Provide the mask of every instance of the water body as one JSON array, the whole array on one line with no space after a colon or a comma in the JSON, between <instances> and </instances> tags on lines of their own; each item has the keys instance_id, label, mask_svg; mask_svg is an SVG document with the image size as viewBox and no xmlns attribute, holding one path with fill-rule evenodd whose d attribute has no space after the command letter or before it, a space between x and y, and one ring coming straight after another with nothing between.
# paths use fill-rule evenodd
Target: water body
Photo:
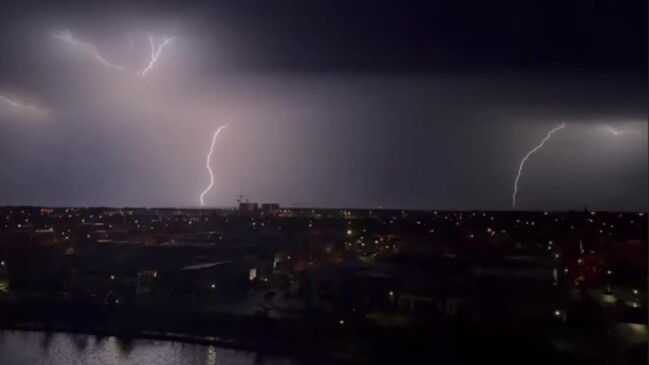
<instances>
[{"instance_id":1,"label":"water body","mask_svg":"<svg viewBox=\"0 0 649 365\"><path fill-rule=\"evenodd\" d=\"M77 334L12 331L0 331L0 365L146 365L179 364L230 365L262 364L277 365L295 365L305 363L282 357L261 356L252 352L233 350L213 346L186 344L166 341L144 340L123 341L114 337L105 337Z\"/></svg>"}]
</instances>

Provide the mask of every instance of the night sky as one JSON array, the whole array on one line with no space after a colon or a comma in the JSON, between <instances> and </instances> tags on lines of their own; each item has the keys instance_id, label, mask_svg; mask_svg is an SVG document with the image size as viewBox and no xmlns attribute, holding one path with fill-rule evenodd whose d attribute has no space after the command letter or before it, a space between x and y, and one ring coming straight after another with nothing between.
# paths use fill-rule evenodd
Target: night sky
<instances>
[{"instance_id":1,"label":"night sky","mask_svg":"<svg viewBox=\"0 0 649 365\"><path fill-rule=\"evenodd\" d=\"M526 164L519 185L517 210L583 209L636 211L649 209L647 113L647 1L578 0L572 1L351 1L347 0L309 1L93 1L17 1L0 3L0 205L198 207L200 194L210 181L205 162L214 130L223 123L229 125L217 139L211 165L215 176L214 187L205 197L207 207L233 206L238 193L260 202L278 202L285 206L444 209L510 209L513 184L520 161L553 127L566 123ZM64 31L95 47L102 57L124 69L109 68L82 50L53 36ZM174 37L145 76L137 74L148 64L151 50L148 35Z\"/></svg>"}]
</instances>

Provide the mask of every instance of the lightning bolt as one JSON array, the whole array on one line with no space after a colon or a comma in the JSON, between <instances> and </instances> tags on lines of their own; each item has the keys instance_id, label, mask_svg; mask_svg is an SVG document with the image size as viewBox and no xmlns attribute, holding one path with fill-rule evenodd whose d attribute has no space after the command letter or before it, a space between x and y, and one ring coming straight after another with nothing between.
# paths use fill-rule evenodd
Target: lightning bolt
<instances>
[{"instance_id":1,"label":"lightning bolt","mask_svg":"<svg viewBox=\"0 0 649 365\"><path fill-rule=\"evenodd\" d=\"M0 100L2 100L9 105L14 108L22 109L26 109L32 111L36 111L34 112L40 111L39 109L33 106L24 104L20 102L11 99L5 96L1 95L0 96Z\"/></svg>"},{"instance_id":2,"label":"lightning bolt","mask_svg":"<svg viewBox=\"0 0 649 365\"><path fill-rule=\"evenodd\" d=\"M211 168L211 159L216 140L221 131L227 127L227 124L219 127L215 132L212 138L210 149L206 159L206 166L210 178L210 182L206 189L200 194L200 205L204 207L204 198L205 194L209 192L212 188L214 184L214 176L213 172Z\"/></svg>"},{"instance_id":3,"label":"lightning bolt","mask_svg":"<svg viewBox=\"0 0 649 365\"><path fill-rule=\"evenodd\" d=\"M156 48L155 41L154 37L149 34L148 36L151 47L151 52L150 59L149 63L147 67L141 71L140 75L143 76L153 67L157 60L162 50L166 45L174 39L171 37L164 37L162 42Z\"/></svg>"},{"instance_id":4,"label":"lightning bolt","mask_svg":"<svg viewBox=\"0 0 649 365\"><path fill-rule=\"evenodd\" d=\"M637 134L640 132L633 130L617 130L612 127L608 126L604 128L606 131L616 136L628 134Z\"/></svg>"},{"instance_id":5,"label":"lightning bolt","mask_svg":"<svg viewBox=\"0 0 649 365\"><path fill-rule=\"evenodd\" d=\"M6 97L2 95L0 95L0 99L1 99L10 105L10 106L18 108L18 107L22 107L22 104L21 104Z\"/></svg>"},{"instance_id":6,"label":"lightning bolt","mask_svg":"<svg viewBox=\"0 0 649 365\"><path fill-rule=\"evenodd\" d=\"M83 42L75 39L69 31L63 31L52 34L54 38L61 40L74 46L78 48L85 53L90 55L96 59L99 62L107 67L119 70L123 70L123 66L115 65L109 62L102 57L96 47L88 43Z\"/></svg>"},{"instance_id":7,"label":"lightning bolt","mask_svg":"<svg viewBox=\"0 0 649 365\"><path fill-rule=\"evenodd\" d=\"M516 206L516 197L518 190L518 183L525 163L530 156L541 148L542 148L546 141L548 141L554 133L566 127L564 122L561 125L553 129L547 133L546 137L542 140L540 144L527 153L520 163L517 175L514 184L514 189L512 197L512 205L514 209Z\"/></svg>"}]
</instances>

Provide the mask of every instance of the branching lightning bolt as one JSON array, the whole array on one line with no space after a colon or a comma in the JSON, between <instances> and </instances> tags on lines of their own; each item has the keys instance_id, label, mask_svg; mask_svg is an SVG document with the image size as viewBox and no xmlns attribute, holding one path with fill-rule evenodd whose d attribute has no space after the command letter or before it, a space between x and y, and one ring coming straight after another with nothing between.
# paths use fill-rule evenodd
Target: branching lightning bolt
<instances>
[{"instance_id":1,"label":"branching lightning bolt","mask_svg":"<svg viewBox=\"0 0 649 365\"><path fill-rule=\"evenodd\" d=\"M149 34L148 36L151 47L151 52L150 59L149 63L147 67L141 71L140 75L143 76L153 67L157 60L162 50L167 44L174 39L171 37L164 37L162 42L156 47L155 40L153 36Z\"/></svg>"},{"instance_id":2,"label":"branching lightning bolt","mask_svg":"<svg viewBox=\"0 0 649 365\"><path fill-rule=\"evenodd\" d=\"M516 205L516 197L518 190L518 183L525 163L530 156L541 148L542 148L546 141L548 141L554 133L566 127L564 122L561 125L553 129L547 133L546 137L542 140L540 144L527 153L520 163L517 175L514 184L514 189L512 197L512 205L515 209Z\"/></svg>"},{"instance_id":3,"label":"branching lightning bolt","mask_svg":"<svg viewBox=\"0 0 649 365\"><path fill-rule=\"evenodd\" d=\"M212 138L210 149L206 159L206 166L210 178L210 182L206 189L200 194L200 205L204 207L204 197L212 188L214 184L214 176L213 172L211 168L211 159L216 140L221 131L227 127L227 125L222 125L216 130Z\"/></svg>"},{"instance_id":4,"label":"branching lightning bolt","mask_svg":"<svg viewBox=\"0 0 649 365\"><path fill-rule=\"evenodd\" d=\"M53 37L68 43L78 48L84 52L90 55L102 64L110 68L118 69L119 70L123 70L123 66L116 65L109 62L102 57L96 47L88 43L83 42L75 39L69 31L62 31L62 32L53 33Z\"/></svg>"}]
</instances>

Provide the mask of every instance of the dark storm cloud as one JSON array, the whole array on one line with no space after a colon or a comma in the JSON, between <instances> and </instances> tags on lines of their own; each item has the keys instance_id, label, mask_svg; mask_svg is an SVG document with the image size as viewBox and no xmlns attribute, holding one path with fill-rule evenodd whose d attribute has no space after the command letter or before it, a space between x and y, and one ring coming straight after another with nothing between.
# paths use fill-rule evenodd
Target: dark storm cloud
<instances>
[{"instance_id":1,"label":"dark storm cloud","mask_svg":"<svg viewBox=\"0 0 649 365\"><path fill-rule=\"evenodd\" d=\"M111 205L195 206L208 178L203 161L213 129L226 121L230 125L215 145L215 189L205 198L211 205L229 205L240 192L258 200L326 206L508 209L515 170L522 156L544 136L548 129L564 121L569 125L528 166L519 185L520 208L549 209L579 208L585 203L596 209L647 209L647 168L646 57L646 34L638 19L638 8L606 2L474 4L458 2L372 2L249 2L89 2L46 4L15 3L0 13L0 90L48 108L48 118L38 120L0 113L0 204ZM107 68L50 37L50 32L67 28L86 41L96 44L103 54L138 71L148 59L147 32L178 37L163 53L160 64L145 78ZM611 136L599 127L608 125L640 131L639 135Z\"/></svg>"},{"instance_id":2,"label":"dark storm cloud","mask_svg":"<svg viewBox=\"0 0 649 365\"><path fill-rule=\"evenodd\" d=\"M342 0L312 1L275 0L271 1L242 0L238 1L136 1L87 1L7 2L1 15L4 24L15 23L56 27L75 25L94 33L120 28L124 31L146 28L170 31L189 31L209 36L203 45L207 53L227 57L227 67L242 70L303 71L389 71L517 69L627 70L645 71L647 58L646 1L577 0L568 2L556 0L532 1L499 0L486 2L465 0L421 1L398 2L387 0L367 2ZM38 24L30 23L33 18Z\"/></svg>"}]
</instances>

